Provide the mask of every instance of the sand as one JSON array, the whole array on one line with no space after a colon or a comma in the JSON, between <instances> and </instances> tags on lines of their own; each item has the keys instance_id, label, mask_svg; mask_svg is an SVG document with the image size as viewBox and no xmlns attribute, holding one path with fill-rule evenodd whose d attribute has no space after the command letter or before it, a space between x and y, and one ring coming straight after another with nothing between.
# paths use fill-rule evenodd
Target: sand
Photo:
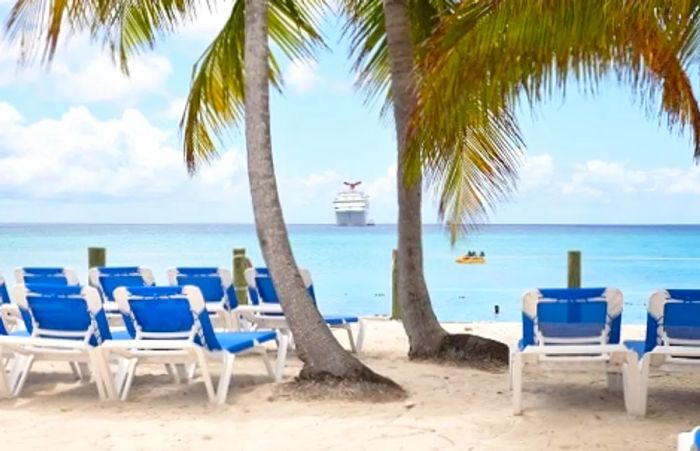
<instances>
[{"instance_id":1,"label":"sand","mask_svg":"<svg viewBox=\"0 0 700 451\"><path fill-rule=\"evenodd\" d=\"M287 449L377 450L382 449L538 450L543 449L627 450L673 450L678 433L700 424L700 376L665 376L652 379L647 418L634 418L625 413L621 394L607 392L604 376L560 374L545 377L527 376L524 393L524 416L513 416L506 374L411 362L405 357L407 344L400 322L374 321L369 325L363 360L375 370L394 379L410 393L407 400L385 404L331 400L305 401L287 394L266 378L260 359L250 355L237 360L227 406L208 405L202 383L174 385L159 367L141 367L128 403L99 403L94 385L75 383L66 365L38 364L20 399L0 401L0 434L3 450L50 449L92 450ZM518 324L447 324L451 331L470 331L513 343L518 335ZM286 371L287 382L297 373L301 362L291 356ZM642 327L624 327L625 338L642 337Z\"/></svg>"}]
</instances>

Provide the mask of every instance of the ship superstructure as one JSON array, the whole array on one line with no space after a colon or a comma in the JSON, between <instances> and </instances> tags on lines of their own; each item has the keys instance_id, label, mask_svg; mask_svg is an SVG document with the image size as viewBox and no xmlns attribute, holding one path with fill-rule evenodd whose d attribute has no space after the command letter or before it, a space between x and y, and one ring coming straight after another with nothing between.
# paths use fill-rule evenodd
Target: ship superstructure
<instances>
[{"instance_id":1,"label":"ship superstructure","mask_svg":"<svg viewBox=\"0 0 700 451\"><path fill-rule=\"evenodd\" d=\"M344 182L345 189L337 193L333 203L336 217L336 222L338 226L366 226L368 222L369 201L369 197L356 188L362 183L358 181L356 182Z\"/></svg>"}]
</instances>

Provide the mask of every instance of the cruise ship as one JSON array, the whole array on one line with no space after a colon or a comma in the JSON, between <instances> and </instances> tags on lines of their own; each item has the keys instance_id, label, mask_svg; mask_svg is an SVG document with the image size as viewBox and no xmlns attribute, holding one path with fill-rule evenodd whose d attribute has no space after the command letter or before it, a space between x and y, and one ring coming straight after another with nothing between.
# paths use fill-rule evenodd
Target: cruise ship
<instances>
[{"instance_id":1,"label":"cruise ship","mask_svg":"<svg viewBox=\"0 0 700 451\"><path fill-rule=\"evenodd\" d=\"M333 203L336 216L336 222L338 226L364 226L368 225L369 197L356 188L362 183L360 181L356 182L343 182L346 187L343 191L338 192Z\"/></svg>"}]
</instances>

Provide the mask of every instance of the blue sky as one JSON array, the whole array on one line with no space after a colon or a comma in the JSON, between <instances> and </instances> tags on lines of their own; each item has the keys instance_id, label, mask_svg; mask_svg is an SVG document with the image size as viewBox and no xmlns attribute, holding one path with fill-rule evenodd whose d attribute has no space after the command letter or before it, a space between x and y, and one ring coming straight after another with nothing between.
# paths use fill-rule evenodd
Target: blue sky
<instances>
[{"instance_id":1,"label":"blue sky","mask_svg":"<svg viewBox=\"0 0 700 451\"><path fill-rule=\"evenodd\" d=\"M133 58L131 79L124 78L98 46L79 36L63 44L50 71L37 65L18 69L16 50L5 46L0 51L0 222L252 222L245 168L242 133L236 131L222 149L221 158L189 179L181 159L178 124L193 64L225 18L220 12L205 16L176 36L166 39L152 52ZM690 136L670 133L635 104L629 89L611 80L602 86L598 97L583 96L573 84L566 97L543 104L533 115L525 109L520 114L527 144L519 191L508 201L496 207L491 220L498 223L697 223L700 219L700 169L693 166ZM324 28L331 50L320 54L317 62L284 61L285 94L272 96L273 148L286 219L294 223L332 223L331 200L344 179L362 180L371 198L371 217L378 222L396 222L395 149L391 118L380 118L378 109L365 106L362 95L354 91L346 43L340 39L338 20L328 19ZM426 195L423 218L430 223L437 219L433 196ZM0 16L6 17L10 1L0 0Z\"/></svg>"}]
</instances>

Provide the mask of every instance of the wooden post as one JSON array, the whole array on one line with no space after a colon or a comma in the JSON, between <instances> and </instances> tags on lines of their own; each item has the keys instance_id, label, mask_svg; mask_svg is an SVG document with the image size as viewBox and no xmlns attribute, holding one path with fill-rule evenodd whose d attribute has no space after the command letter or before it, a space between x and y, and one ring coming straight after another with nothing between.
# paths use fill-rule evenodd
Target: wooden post
<instances>
[{"instance_id":1,"label":"wooden post","mask_svg":"<svg viewBox=\"0 0 700 451\"><path fill-rule=\"evenodd\" d=\"M244 248L233 249L233 283L239 305L248 305L248 289L244 274L244 270L251 266L249 261L246 257L246 252Z\"/></svg>"},{"instance_id":2,"label":"wooden post","mask_svg":"<svg viewBox=\"0 0 700 451\"><path fill-rule=\"evenodd\" d=\"M106 266L106 249L99 247L89 247L88 250L88 268L99 267Z\"/></svg>"},{"instance_id":3,"label":"wooden post","mask_svg":"<svg viewBox=\"0 0 700 451\"><path fill-rule=\"evenodd\" d=\"M568 251L568 280L567 284L568 288L581 288L581 251Z\"/></svg>"},{"instance_id":4,"label":"wooden post","mask_svg":"<svg viewBox=\"0 0 700 451\"><path fill-rule=\"evenodd\" d=\"M401 318L399 302L398 295L398 269L397 264L398 252L395 248L392 252L392 290L391 294L392 300L391 319L397 320Z\"/></svg>"}]
</instances>

